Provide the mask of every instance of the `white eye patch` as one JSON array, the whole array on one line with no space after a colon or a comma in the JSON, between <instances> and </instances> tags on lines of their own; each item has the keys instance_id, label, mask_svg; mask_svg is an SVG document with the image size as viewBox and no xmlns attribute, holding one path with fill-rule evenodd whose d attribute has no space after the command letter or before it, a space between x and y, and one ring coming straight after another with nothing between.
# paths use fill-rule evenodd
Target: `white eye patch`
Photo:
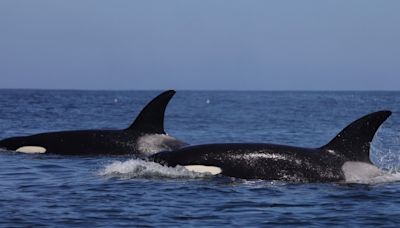
<instances>
[{"instance_id":1,"label":"white eye patch","mask_svg":"<svg viewBox=\"0 0 400 228\"><path fill-rule=\"evenodd\" d=\"M46 152L46 148L38 146L24 146L19 148L15 151L17 152L33 154L36 153L44 153Z\"/></svg>"},{"instance_id":2,"label":"white eye patch","mask_svg":"<svg viewBox=\"0 0 400 228\"><path fill-rule=\"evenodd\" d=\"M195 165L194 165L186 165L188 166L183 166L188 170L193 172L204 173L209 173L213 175L217 175L221 173L222 171L222 169L218 167L214 166Z\"/></svg>"}]
</instances>

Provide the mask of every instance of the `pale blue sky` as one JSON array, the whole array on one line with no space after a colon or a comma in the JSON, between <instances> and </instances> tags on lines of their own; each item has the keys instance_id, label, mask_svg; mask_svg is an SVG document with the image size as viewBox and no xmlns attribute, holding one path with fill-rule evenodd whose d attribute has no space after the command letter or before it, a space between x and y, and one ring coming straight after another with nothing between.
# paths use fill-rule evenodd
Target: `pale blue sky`
<instances>
[{"instance_id":1,"label":"pale blue sky","mask_svg":"<svg viewBox=\"0 0 400 228\"><path fill-rule=\"evenodd\" d=\"M0 0L0 88L110 89L179 89L290 90L400 90L400 0L375 1L361 0L300 0L287 1L247 0L176 0L110 1L96 0L36 1Z\"/></svg>"}]
</instances>

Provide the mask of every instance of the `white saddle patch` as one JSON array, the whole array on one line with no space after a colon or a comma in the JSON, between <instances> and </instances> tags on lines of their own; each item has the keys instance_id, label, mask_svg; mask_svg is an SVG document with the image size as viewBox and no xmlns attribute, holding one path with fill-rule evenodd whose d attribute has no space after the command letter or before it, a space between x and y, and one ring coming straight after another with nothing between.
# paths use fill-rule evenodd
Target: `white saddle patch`
<instances>
[{"instance_id":1,"label":"white saddle patch","mask_svg":"<svg viewBox=\"0 0 400 228\"><path fill-rule=\"evenodd\" d=\"M213 175L217 175L221 173L222 173L222 169L218 167L214 166L195 165L194 165L186 165L188 166L183 166L188 170L193 172L202 173L209 173Z\"/></svg>"},{"instance_id":2,"label":"white saddle patch","mask_svg":"<svg viewBox=\"0 0 400 228\"><path fill-rule=\"evenodd\" d=\"M163 134L150 134L140 137L137 141L137 149L144 154L148 156L149 156L161 151L169 151L180 148L187 144L171 136Z\"/></svg>"},{"instance_id":3,"label":"white saddle patch","mask_svg":"<svg viewBox=\"0 0 400 228\"><path fill-rule=\"evenodd\" d=\"M355 183L360 182L383 175L383 172L380 170L375 166L374 165L363 162L358 162L348 161L350 162L345 162L342 168L343 174L344 172L346 182L351 182Z\"/></svg>"},{"instance_id":4,"label":"white saddle patch","mask_svg":"<svg viewBox=\"0 0 400 228\"><path fill-rule=\"evenodd\" d=\"M33 154L36 153L44 153L46 152L46 148L38 146L24 146L19 148L15 151L17 152Z\"/></svg>"}]
</instances>

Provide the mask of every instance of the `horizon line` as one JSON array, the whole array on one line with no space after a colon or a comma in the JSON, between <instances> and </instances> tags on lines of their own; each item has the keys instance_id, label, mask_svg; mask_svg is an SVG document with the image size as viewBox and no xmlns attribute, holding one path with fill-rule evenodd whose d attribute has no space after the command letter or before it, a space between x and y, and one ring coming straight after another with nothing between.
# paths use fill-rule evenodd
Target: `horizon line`
<instances>
[{"instance_id":1,"label":"horizon line","mask_svg":"<svg viewBox=\"0 0 400 228\"><path fill-rule=\"evenodd\" d=\"M162 91L169 90L195 92L207 91L216 92L400 92L400 90L384 89L180 89L168 88L160 89L162 88L146 89L90 89L86 88L82 89L64 88L0 88L0 90L24 90L31 91L35 90L40 91L94 91L117 92L140 91Z\"/></svg>"}]
</instances>

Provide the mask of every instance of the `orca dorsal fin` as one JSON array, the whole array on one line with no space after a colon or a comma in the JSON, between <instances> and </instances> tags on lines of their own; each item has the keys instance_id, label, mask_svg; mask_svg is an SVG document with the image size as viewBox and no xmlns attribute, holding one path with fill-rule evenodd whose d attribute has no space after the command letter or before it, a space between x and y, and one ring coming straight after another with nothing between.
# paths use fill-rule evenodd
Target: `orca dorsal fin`
<instances>
[{"instance_id":1,"label":"orca dorsal fin","mask_svg":"<svg viewBox=\"0 0 400 228\"><path fill-rule=\"evenodd\" d=\"M169 90L162 93L156 97L144 107L133 123L126 129L127 131L132 130L139 130L144 133L165 134L164 127L164 117L166 108L169 102L175 93L175 90Z\"/></svg>"},{"instance_id":2,"label":"orca dorsal fin","mask_svg":"<svg viewBox=\"0 0 400 228\"><path fill-rule=\"evenodd\" d=\"M384 110L382 111L374 112L362 117L359 119L353 122L345 128L333 139L326 145L320 149L328 150L335 153L342 155L350 161L358 161L371 163L369 156L370 154L370 145L376 132L384 121L390 116L392 112Z\"/></svg>"}]
</instances>

